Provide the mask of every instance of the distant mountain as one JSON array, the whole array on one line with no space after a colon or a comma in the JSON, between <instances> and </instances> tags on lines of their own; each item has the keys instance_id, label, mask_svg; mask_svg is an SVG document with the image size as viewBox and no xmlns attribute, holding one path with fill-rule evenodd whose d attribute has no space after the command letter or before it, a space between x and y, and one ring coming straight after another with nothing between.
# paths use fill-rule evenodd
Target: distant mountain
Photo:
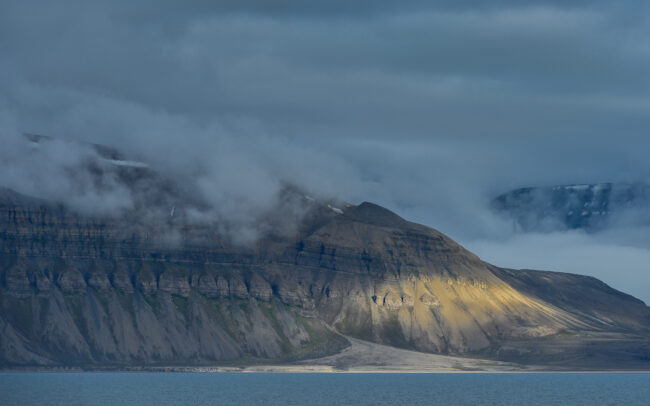
<instances>
[{"instance_id":1,"label":"distant mountain","mask_svg":"<svg viewBox=\"0 0 650 406\"><path fill-rule=\"evenodd\" d=\"M284 211L256 241L242 246L223 236L214 225L190 221L183 209L193 205L172 181L141 165L87 165L100 182L105 173L140 191L138 203L129 211L111 216L78 213L62 204L26 196L7 189L0 189L0 367L57 366L116 368L129 366L249 364L263 362L282 363L336 353L349 345L348 337L424 352L578 368L650 368L650 309L642 302L590 277L559 273L499 268L484 262L439 231L405 220L385 208L369 203L351 205L311 198L290 187L285 192L288 207L303 214L295 227L281 229Z\"/></svg>"},{"instance_id":2,"label":"distant mountain","mask_svg":"<svg viewBox=\"0 0 650 406\"><path fill-rule=\"evenodd\" d=\"M548 187L527 187L513 190L496 197L491 203L491 209L512 220L522 231L539 231L543 232L570 229L583 229L590 232L595 232L611 226L624 225L650 225L650 185L643 183L602 183L598 184L565 185Z\"/></svg>"}]
</instances>

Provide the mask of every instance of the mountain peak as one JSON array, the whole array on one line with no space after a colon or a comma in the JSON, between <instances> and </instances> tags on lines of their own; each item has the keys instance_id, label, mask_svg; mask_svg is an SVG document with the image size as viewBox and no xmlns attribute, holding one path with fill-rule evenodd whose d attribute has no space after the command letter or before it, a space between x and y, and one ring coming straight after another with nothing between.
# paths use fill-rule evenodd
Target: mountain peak
<instances>
[{"instance_id":1,"label":"mountain peak","mask_svg":"<svg viewBox=\"0 0 650 406\"><path fill-rule=\"evenodd\" d=\"M0 203L0 326L5 333L0 338L0 365L101 365L208 364L238 360L282 360L335 354L348 344L346 336L424 352L468 355L524 362L548 362L585 357L584 348L600 348L603 359L586 358L584 363L638 362L647 367L650 351L645 346L650 339L650 310L643 303L584 277L529 271L504 270L486 263L445 235L429 227L410 222L390 210L368 201L355 206L341 201L314 199L295 187L286 187L276 211L262 213L253 220L267 225L258 243L241 247L229 244L210 217L188 218L194 211L181 205L189 200L162 175L136 166L112 165L109 170L141 196L132 210L117 212L114 216L74 215L60 205L34 203L27 197L8 191ZM282 232L296 211L302 213L302 221ZM145 214L150 220L138 223Z\"/></svg>"},{"instance_id":2,"label":"mountain peak","mask_svg":"<svg viewBox=\"0 0 650 406\"><path fill-rule=\"evenodd\" d=\"M381 206L370 202L365 201L348 211L355 219L361 222L383 227L400 227L408 224L408 222L393 212Z\"/></svg>"}]
</instances>

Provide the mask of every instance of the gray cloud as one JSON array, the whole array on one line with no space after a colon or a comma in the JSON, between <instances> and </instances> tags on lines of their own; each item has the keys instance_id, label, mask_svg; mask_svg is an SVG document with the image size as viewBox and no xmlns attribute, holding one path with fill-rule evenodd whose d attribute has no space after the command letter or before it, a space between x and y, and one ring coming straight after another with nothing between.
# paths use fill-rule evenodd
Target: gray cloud
<instances>
[{"instance_id":1,"label":"gray cloud","mask_svg":"<svg viewBox=\"0 0 650 406\"><path fill-rule=\"evenodd\" d=\"M83 2L3 2L0 12L0 101L3 143L23 131L115 146L173 176L195 179L193 184L220 209L218 215L253 223L275 203L283 182L290 182L325 196L335 195L356 203L371 199L409 218L438 228L472 247L482 247L486 241L502 241L504 254L516 248L509 226L486 210L488 200L499 193L518 186L611 181L650 181L647 130L650 126L650 36L649 5L641 0L617 4L601 1L503 1L491 2L423 1L391 2L365 1L296 2L231 1L195 3L192 7L164 0L146 7L122 0L100 5ZM643 237L631 230L625 244L637 247L639 268L646 271ZM24 167L20 175L1 176L5 183L33 177ZM606 275L606 270L594 262L582 272ZM506 255L487 255L486 259L509 264ZM614 241L593 240L593 247L609 247ZM558 262L557 270L575 270L572 264ZM594 236L583 236L579 244L588 244ZM13 156L6 147L3 162ZM650 274L642 282L650 289Z\"/></svg>"}]
</instances>

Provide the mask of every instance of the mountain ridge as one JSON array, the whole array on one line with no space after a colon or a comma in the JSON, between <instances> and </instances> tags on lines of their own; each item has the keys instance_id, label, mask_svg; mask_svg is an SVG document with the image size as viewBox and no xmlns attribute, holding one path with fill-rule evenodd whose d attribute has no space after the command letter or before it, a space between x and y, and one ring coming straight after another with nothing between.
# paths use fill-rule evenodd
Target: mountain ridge
<instances>
[{"instance_id":1,"label":"mountain ridge","mask_svg":"<svg viewBox=\"0 0 650 406\"><path fill-rule=\"evenodd\" d=\"M646 342L648 334L648 308L641 302L599 283L587 293L597 305L581 300L567 302L564 292L577 289L558 274L507 270L489 265L438 231L405 220L386 209L368 202L335 210L330 203L315 203L297 234L263 239L247 250L214 240L207 243L160 244L142 229L120 228L120 219L110 222L69 213L66 208L35 199L28 204L17 194L0 202L0 276L2 297L0 359L3 366L46 365L211 365L217 363L276 361L281 362L336 353L348 344L336 332L382 344L438 354L473 356L513 361L502 349L523 342L549 341L570 331L575 337L572 343L596 343L602 335L616 336L616 343ZM644 349L620 361L638 367L646 364ZM542 356L517 352L517 362L538 361L548 349L539 346ZM543 278L550 278L551 293L538 286ZM567 345L568 353L588 359L586 355ZM590 281L587 277L572 276L572 281ZM624 350L614 346L616 355Z\"/></svg>"},{"instance_id":2,"label":"mountain ridge","mask_svg":"<svg viewBox=\"0 0 650 406\"><path fill-rule=\"evenodd\" d=\"M126 368L182 365L197 366L234 364L283 363L338 354L350 344L347 337L419 352L532 364L568 364L581 367L649 369L650 309L643 302L615 290L594 278L558 273L503 269L485 262L446 235L430 227L408 221L385 208L369 202L355 205L333 199L311 198L298 188L286 184L274 204L251 218L255 238L237 239L241 224L229 222L200 192L139 162L131 164L115 150L92 146L92 150L65 173L74 172L75 190L101 194L116 188L130 196L131 204L105 212L71 204L68 199L34 198L4 187L0 193L0 368L43 367ZM38 144L50 140L31 137L30 142Z\"/></svg>"},{"instance_id":3,"label":"mountain ridge","mask_svg":"<svg viewBox=\"0 0 650 406\"><path fill-rule=\"evenodd\" d=\"M523 232L546 232L579 229L592 233L601 231L612 226L649 225L650 199L650 185L642 182L631 183L617 182L562 185L539 187L532 186L515 189L499 195L491 201L490 206L493 211L510 220ZM629 213L635 213L632 217L628 218Z\"/></svg>"}]
</instances>

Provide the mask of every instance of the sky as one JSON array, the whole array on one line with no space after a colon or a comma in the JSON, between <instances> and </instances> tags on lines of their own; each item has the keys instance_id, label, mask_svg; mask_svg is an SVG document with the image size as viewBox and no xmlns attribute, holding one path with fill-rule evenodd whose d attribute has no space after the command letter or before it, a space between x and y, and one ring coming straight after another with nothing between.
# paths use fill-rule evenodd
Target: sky
<instances>
[{"instance_id":1,"label":"sky","mask_svg":"<svg viewBox=\"0 0 650 406\"><path fill-rule=\"evenodd\" d=\"M369 200L385 206L406 218L439 229L496 265L556 270L593 275L650 303L650 242L644 229L621 229L602 234L569 232L524 235L486 209L491 198L516 187L579 183L650 181L650 3L643 1L387 1L257 1L135 2L118 0L101 4L86 1L28 2L5 0L0 1L0 114L1 158L5 163L0 185L72 199L78 204L105 210L128 207L128 197L116 186L110 196L73 195L62 179L61 166L80 157L58 146L47 156L29 158L15 140L24 132L113 146L170 174L191 179L225 216L244 220L272 207L283 184L289 182L320 196L334 196L356 204Z\"/></svg>"}]
</instances>

